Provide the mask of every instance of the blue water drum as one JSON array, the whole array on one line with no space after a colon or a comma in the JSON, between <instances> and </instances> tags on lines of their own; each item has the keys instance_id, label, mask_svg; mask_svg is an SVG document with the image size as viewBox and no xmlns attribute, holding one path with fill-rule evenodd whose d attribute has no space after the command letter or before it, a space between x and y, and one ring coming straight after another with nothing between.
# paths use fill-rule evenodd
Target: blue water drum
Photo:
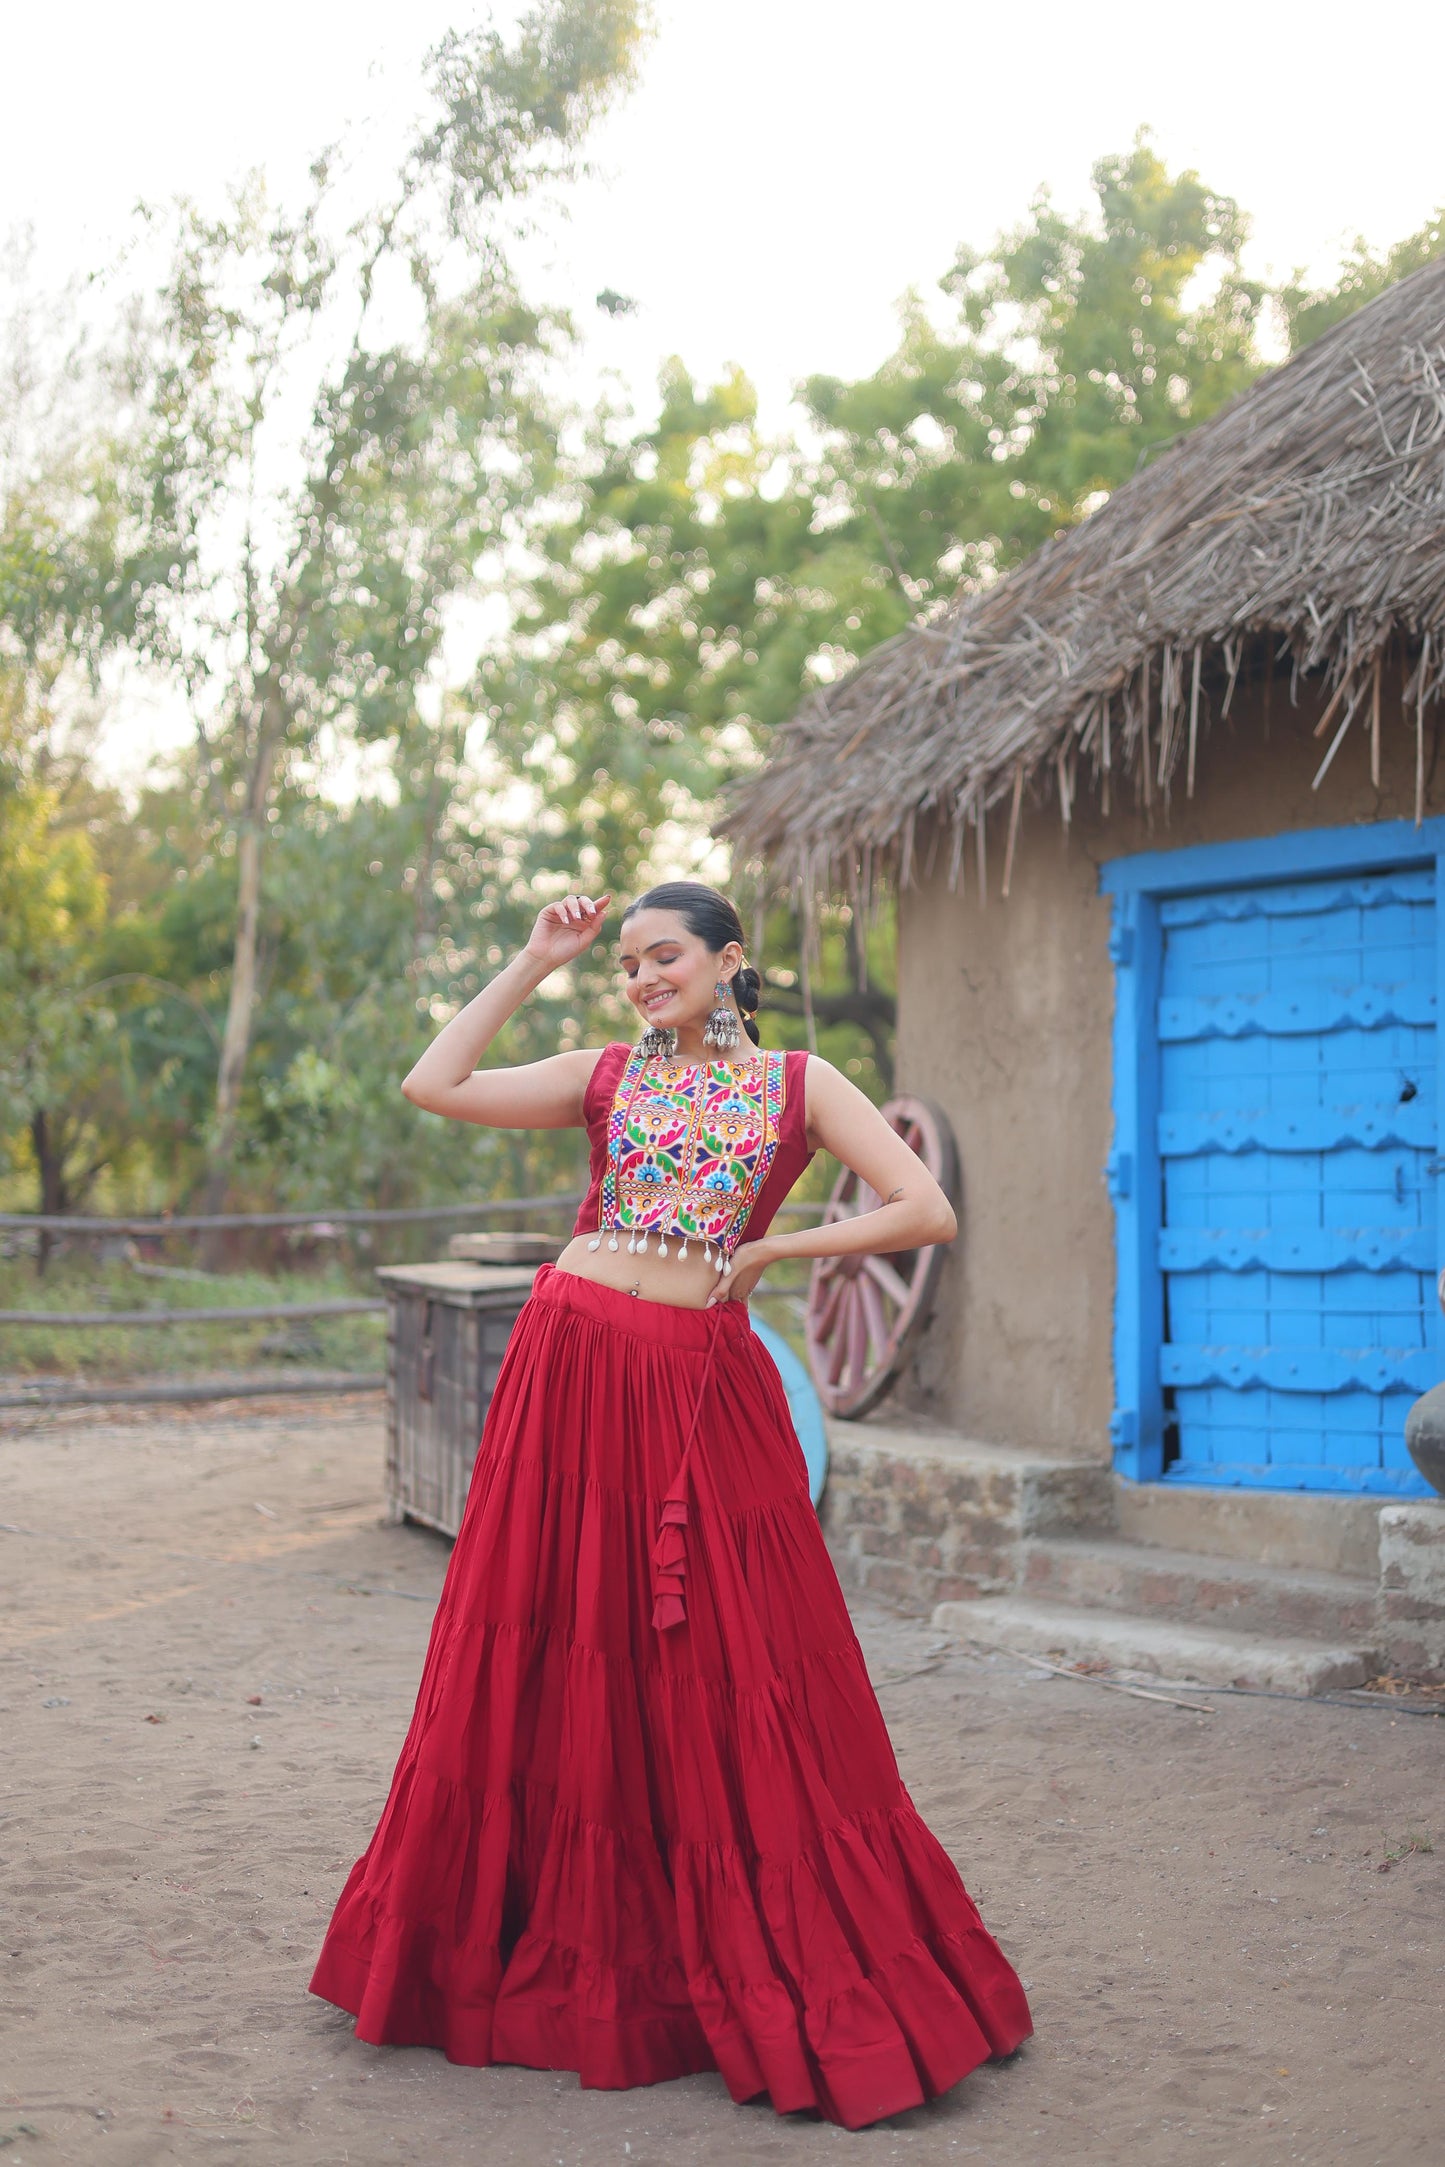
<instances>
[{"instance_id":1,"label":"blue water drum","mask_svg":"<svg viewBox=\"0 0 1445 2167\"><path fill-rule=\"evenodd\" d=\"M811 1498L816 1507L821 1497L827 1473L828 1446L822 1406L807 1369L783 1337L753 1315L752 1329L772 1357L779 1371L788 1400L792 1421L802 1447L808 1471Z\"/></svg>"}]
</instances>

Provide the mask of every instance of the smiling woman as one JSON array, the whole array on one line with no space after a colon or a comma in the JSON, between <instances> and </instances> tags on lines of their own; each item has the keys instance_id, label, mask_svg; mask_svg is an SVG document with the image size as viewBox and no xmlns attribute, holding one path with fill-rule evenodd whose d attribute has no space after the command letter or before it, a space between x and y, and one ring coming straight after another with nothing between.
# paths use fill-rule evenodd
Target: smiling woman
<instances>
[{"instance_id":1,"label":"smiling woman","mask_svg":"<svg viewBox=\"0 0 1445 2167\"><path fill-rule=\"evenodd\" d=\"M623 913L618 950L623 989L644 1026L638 1042L561 1054L523 1068L475 1071L495 1032L552 970L577 958L602 932L609 898L573 894L541 911L526 947L438 1036L403 1084L416 1105L489 1126L585 1127L593 1178L570 1245L539 1277L511 1338L489 1412L411 1726L378 1829L343 1890L312 1983L375 2043L439 2045L456 2062L575 2069L586 2086L621 2087L717 2068L734 2094L858 2127L921 2103L991 2056L1012 2053L1032 2028L1021 1986L905 1789L818 1524L779 1372L749 1325L746 1299L774 1258L893 1251L953 1237L953 1211L928 1171L857 1089L817 1056L764 1049L752 1018L759 988L732 904L686 881L650 890ZM786 1235L769 1231L778 1206L817 1148L831 1150L887 1201L872 1213Z\"/></svg>"}]
</instances>

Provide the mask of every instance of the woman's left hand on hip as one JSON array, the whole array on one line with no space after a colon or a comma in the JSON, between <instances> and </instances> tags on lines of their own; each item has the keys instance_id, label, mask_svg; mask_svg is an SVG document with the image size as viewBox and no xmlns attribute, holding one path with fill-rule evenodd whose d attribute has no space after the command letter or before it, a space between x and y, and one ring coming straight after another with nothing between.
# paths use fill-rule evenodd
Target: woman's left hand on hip
<instances>
[{"instance_id":1,"label":"woman's left hand on hip","mask_svg":"<svg viewBox=\"0 0 1445 2167\"><path fill-rule=\"evenodd\" d=\"M754 1291L770 1259L766 1239L741 1244L733 1254L731 1273L720 1275L706 1305L712 1307L726 1301L746 1301Z\"/></svg>"}]
</instances>

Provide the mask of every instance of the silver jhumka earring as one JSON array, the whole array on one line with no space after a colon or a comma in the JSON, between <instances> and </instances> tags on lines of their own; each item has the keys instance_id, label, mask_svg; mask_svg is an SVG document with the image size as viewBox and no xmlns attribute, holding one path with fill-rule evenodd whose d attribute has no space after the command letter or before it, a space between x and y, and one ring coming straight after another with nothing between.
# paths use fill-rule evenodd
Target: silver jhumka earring
<instances>
[{"instance_id":1,"label":"silver jhumka earring","mask_svg":"<svg viewBox=\"0 0 1445 2167\"><path fill-rule=\"evenodd\" d=\"M670 1058L675 1054L677 1045L677 1033L675 1028L649 1026L644 1032L639 1042L639 1052L644 1060L655 1058Z\"/></svg>"},{"instance_id":2,"label":"silver jhumka earring","mask_svg":"<svg viewBox=\"0 0 1445 2167\"><path fill-rule=\"evenodd\" d=\"M704 1043L722 1052L730 1052L736 1048L740 1035L737 1013L726 1003L729 989L724 982L718 981L715 986L717 1005L709 1015L702 1035Z\"/></svg>"}]
</instances>

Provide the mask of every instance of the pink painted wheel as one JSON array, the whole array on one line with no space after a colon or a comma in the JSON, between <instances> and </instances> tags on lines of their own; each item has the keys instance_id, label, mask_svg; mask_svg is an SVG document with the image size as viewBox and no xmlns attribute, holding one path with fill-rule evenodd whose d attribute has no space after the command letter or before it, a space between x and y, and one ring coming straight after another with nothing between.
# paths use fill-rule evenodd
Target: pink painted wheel
<instances>
[{"instance_id":1,"label":"pink painted wheel","mask_svg":"<svg viewBox=\"0 0 1445 2167\"><path fill-rule=\"evenodd\" d=\"M810 1367L820 1397L829 1413L848 1419L864 1415L884 1398L904 1365L910 1345L932 1312L944 1250L931 1246L891 1255L857 1255L817 1258L811 1272L805 1328ZM957 1204L958 1162L955 1142L945 1115L927 1099L900 1095L882 1108L884 1116L928 1168L953 1203ZM840 1174L822 1218L825 1225L875 1209L882 1199L846 1167Z\"/></svg>"}]
</instances>

